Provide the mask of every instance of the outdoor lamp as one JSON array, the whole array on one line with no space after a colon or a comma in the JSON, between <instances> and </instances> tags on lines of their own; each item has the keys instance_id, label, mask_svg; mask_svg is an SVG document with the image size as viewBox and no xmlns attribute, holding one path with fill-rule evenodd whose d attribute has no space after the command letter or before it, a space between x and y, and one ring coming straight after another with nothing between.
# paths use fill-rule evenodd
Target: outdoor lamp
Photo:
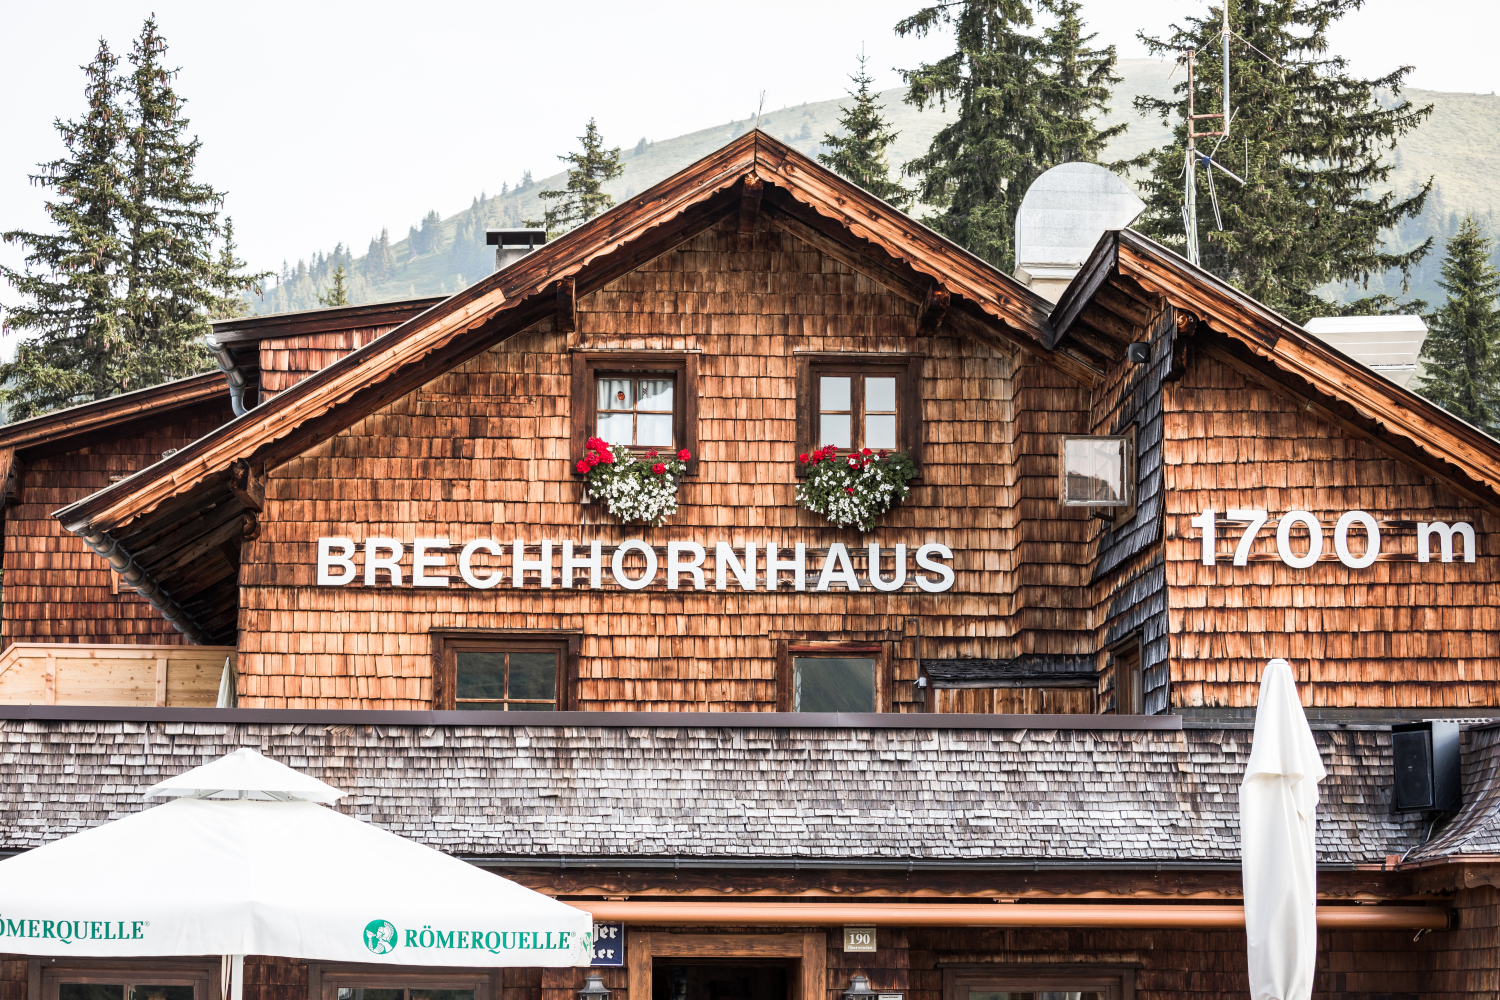
<instances>
[{"instance_id":1,"label":"outdoor lamp","mask_svg":"<svg viewBox=\"0 0 1500 1000\"><path fill-rule=\"evenodd\" d=\"M592 972L587 975L585 985L578 992L578 1000L607 1000L611 995L611 991L603 985L601 976L597 973Z\"/></svg>"},{"instance_id":2,"label":"outdoor lamp","mask_svg":"<svg viewBox=\"0 0 1500 1000\"><path fill-rule=\"evenodd\" d=\"M842 992L842 996L847 1000L871 1000L878 994L870 988L868 977L861 975L856 975L851 977L849 988Z\"/></svg>"}]
</instances>

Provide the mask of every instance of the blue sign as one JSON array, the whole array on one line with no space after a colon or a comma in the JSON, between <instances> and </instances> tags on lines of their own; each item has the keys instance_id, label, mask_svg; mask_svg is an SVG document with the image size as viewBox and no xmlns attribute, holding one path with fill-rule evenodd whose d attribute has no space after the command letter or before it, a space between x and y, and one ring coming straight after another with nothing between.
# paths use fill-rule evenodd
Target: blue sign
<instances>
[{"instance_id":1,"label":"blue sign","mask_svg":"<svg viewBox=\"0 0 1500 1000\"><path fill-rule=\"evenodd\" d=\"M593 933L593 966L620 967L625 966L625 941L624 924L619 922L595 922Z\"/></svg>"}]
</instances>

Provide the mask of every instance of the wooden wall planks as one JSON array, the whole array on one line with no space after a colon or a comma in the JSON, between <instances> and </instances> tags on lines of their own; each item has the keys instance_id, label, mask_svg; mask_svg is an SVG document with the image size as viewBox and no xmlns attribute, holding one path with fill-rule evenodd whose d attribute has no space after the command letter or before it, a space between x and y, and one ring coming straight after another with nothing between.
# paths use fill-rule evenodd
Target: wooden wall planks
<instances>
[{"instance_id":1,"label":"wooden wall planks","mask_svg":"<svg viewBox=\"0 0 1500 1000\"><path fill-rule=\"evenodd\" d=\"M1321 706L1467 707L1500 705L1500 650L1493 641L1500 619L1495 583L1500 566L1495 540L1500 522L1426 479L1416 470L1387 456L1209 356L1198 355L1182 380L1167 387L1164 452L1167 506L1164 549L1171 604L1173 705L1183 706L1244 706L1253 704L1263 663L1275 656L1291 659L1305 704ZM1360 571L1326 560L1306 569L1294 569L1275 559L1234 568L1229 559L1240 530L1220 532L1217 566L1202 566L1200 533L1188 520L1208 508L1267 509L1273 520L1260 534L1254 552L1275 553L1275 519L1290 509L1305 509L1327 522L1354 508L1380 519L1471 522L1478 537L1479 559L1474 563L1382 561ZM1388 534L1384 548L1415 550L1414 535Z\"/></svg>"},{"instance_id":2,"label":"wooden wall planks","mask_svg":"<svg viewBox=\"0 0 1500 1000\"><path fill-rule=\"evenodd\" d=\"M433 698L428 633L433 628L570 629L583 633L575 706L584 709L771 710L776 704L774 642L779 639L890 642L894 662L893 709L916 709L916 662L905 619L921 619L925 656L1014 656L1021 652L1076 652L1085 643L1086 540L1081 517L1060 518L1055 493L1056 434L1086 421L1079 389L1053 371L951 336L914 337L915 307L779 229L739 235L732 219L579 301L577 333L554 333L549 321L447 374L270 474L261 538L246 547L241 618L242 706L424 708ZM947 594L547 591L314 588L314 539L327 534L523 538L679 539L860 544L872 539L832 529L794 506L795 351L924 353L923 394L928 446L924 479L871 537L885 544L935 537L954 547L959 583ZM596 505L583 505L581 481L572 473L569 348L698 351L700 472L681 487L682 508L664 528L621 528Z\"/></svg>"},{"instance_id":3,"label":"wooden wall planks","mask_svg":"<svg viewBox=\"0 0 1500 1000\"><path fill-rule=\"evenodd\" d=\"M260 384L260 399L268 399L363 346L395 326L381 325L342 330L263 339L259 346Z\"/></svg>"},{"instance_id":4,"label":"wooden wall planks","mask_svg":"<svg viewBox=\"0 0 1500 1000\"><path fill-rule=\"evenodd\" d=\"M0 634L6 644L18 640L103 643L116 642L178 643L186 640L148 604L132 592L115 593L108 565L52 517L51 513L161 459L163 451L181 447L232 417L226 401L220 414L197 417L115 437L105 432L76 449L20 463L18 499L5 510L4 599L0 614Z\"/></svg>"}]
</instances>

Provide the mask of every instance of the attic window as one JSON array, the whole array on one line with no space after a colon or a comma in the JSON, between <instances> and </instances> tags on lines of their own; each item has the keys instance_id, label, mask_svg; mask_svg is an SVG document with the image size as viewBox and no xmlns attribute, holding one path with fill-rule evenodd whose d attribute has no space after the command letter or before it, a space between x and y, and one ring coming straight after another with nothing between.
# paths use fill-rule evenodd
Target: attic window
<instances>
[{"instance_id":1,"label":"attic window","mask_svg":"<svg viewBox=\"0 0 1500 1000\"><path fill-rule=\"evenodd\" d=\"M573 445L569 469L584 452L586 439L597 436L616 446L639 453L654 448L675 451L685 449L695 458L688 465L689 474L694 473L698 451L696 436L697 355L690 353L602 351L574 353L572 380Z\"/></svg>"},{"instance_id":2,"label":"attic window","mask_svg":"<svg viewBox=\"0 0 1500 1000\"><path fill-rule=\"evenodd\" d=\"M1132 507L1133 497L1134 433L1116 436L1069 436L1062 439L1062 499L1065 506L1111 509L1122 509Z\"/></svg>"}]
</instances>

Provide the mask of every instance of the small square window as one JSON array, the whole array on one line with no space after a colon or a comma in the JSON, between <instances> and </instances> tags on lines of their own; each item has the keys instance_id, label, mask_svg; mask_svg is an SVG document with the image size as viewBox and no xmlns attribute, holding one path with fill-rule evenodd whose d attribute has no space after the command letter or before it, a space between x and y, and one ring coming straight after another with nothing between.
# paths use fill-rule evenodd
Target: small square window
<instances>
[{"instance_id":1,"label":"small square window","mask_svg":"<svg viewBox=\"0 0 1500 1000\"><path fill-rule=\"evenodd\" d=\"M1062 498L1065 505L1101 508L1129 508L1133 503L1133 434L1116 436L1064 437L1062 445Z\"/></svg>"},{"instance_id":2,"label":"small square window","mask_svg":"<svg viewBox=\"0 0 1500 1000\"><path fill-rule=\"evenodd\" d=\"M616 448L640 454L653 449L675 452L686 449L691 455L686 474L695 474L698 455L696 432L696 353L673 353L599 351L575 353L573 363L571 403L573 417L572 450L568 463L570 470L585 453L586 440L597 436Z\"/></svg>"},{"instance_id":3,"label":"small square window","mask_svg":"<svg viewBox=\"0 0 1500 1000\"><path fill-rule=\"evenodd\" d=\"M484 711L554 711L567 706L567 668L576 647L576 637L514 636L477 637L467 633L456 636L434 633L434 645L439 668L435 707L451 710Z\"/></svg>"}]
</instances>

